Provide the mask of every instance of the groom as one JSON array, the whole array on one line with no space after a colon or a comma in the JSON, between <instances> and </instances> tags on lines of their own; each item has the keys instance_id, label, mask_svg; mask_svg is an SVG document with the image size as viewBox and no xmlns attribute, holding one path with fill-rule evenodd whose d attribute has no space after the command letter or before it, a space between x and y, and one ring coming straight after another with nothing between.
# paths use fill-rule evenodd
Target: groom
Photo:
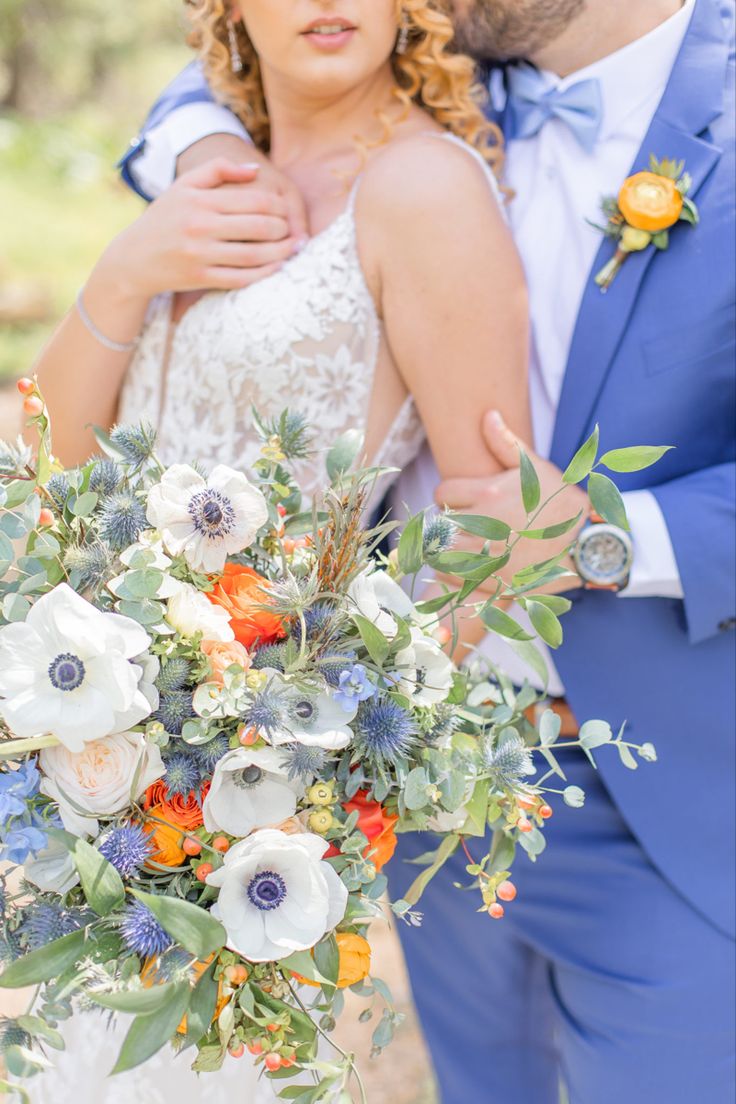
<instances>
[{"instance_id":1,"label":"groom","mask_svg":"<svg viewBox=\"0 0 736 1104\"><path fill-rule=\"evenodd\" d=\"M734 963L734 574L734 77L733 0L453 0L459 43L486 64L523 56L533 62L490 72L494 103L509 143L507 180L515 192L509 213L530 286L533 332L530 378L537 466L547 489L597 421L607 448L649 441L677 446L653 471L620 476L632 529L633 563L615 562L625 537L597 544L594 524L582 533L589 546L588 587L575 589L549 688L572 730L575 716L628 720L636 742L654 742L661 761L640 778L602 755L600 777L570 752L563 763L569 780L587 790L586 810L559 809L548 829L549 849L533 869L522 857L513 874L519 894L499 924L480 914L451 885L467 879L464 858L453 859L432 884L423 903L425 924L404 939L414 991L445 1104L554 1104L563 1079L571 1104L730 1104L734 1098L733 1013ZM149 197L172 181L174 173L220 151L240 161L258 161L235 118L214 103L194 66L166 91L124 161L124 176ZM613 250L591 227L601 194L615 194L629 173L647 168L650 155L684 161L702 222L673 228L668 250L631 254L605 296L592 280ZM518 447L497 416L484 417L488 445L506 470L487 480L454 480L438 488L437 499L459 510L519 518ZM398 497L419 509L434 495L436 476L427 457L404 476ZM401 897L413 869L394 862L392 893ZM608 558L619 593L599 588L601 559ZM264 164L263 175L299 209L289 185ZM427 843L405 837L402 857L418 856ZM255 193L243 187L244 212Z\"/></svg>"}]
</instances>

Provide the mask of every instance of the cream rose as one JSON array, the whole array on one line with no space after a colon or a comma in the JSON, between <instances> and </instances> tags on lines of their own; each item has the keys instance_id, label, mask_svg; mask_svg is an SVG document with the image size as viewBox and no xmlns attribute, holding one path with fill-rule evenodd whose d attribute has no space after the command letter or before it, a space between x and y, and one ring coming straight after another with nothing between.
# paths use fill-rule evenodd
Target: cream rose
<instances>
[{"instance_id":1,"label":"cream rose","mask_svg":"<svg viewBox=\"0 0 736 1104\"><path fill-rule=\"evenodd\" d=\"M167 622L184 637L193 637L198 631L206 639L223 642L232 642L236 637L230 624L229 615L223 608L210 602L203 593L187 583L180 583L175 593L168 601L166 617Z\"/></svg>"},{"instance_id":2,"label":"cream rose","mask_svg":"<svg viewBox=\"0 0 736 1104\"><path fill-rule=\"evenodd\" d=\"M125 732L87 743L82 752L74 754L61 745L45 749L39 754L39 764L43 777L40 790L57 803L65 829L79 836L96 836L100 829L98 817L112 815L128 807L132 798L138 798L152 782L164 775L165 767L158 748L146 742L142 734ZM136 779L135 793L131 793L131 786Z\"/></svg>"}]
</instances>

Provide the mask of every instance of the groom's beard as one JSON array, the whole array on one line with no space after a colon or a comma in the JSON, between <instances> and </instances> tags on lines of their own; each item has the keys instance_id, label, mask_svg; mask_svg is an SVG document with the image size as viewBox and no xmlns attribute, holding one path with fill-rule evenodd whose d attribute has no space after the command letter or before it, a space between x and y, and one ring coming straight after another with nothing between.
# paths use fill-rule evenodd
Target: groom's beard
<instances>
[{"instance_id":1,"label":"groom's beard","mask_svg":"<svg viewBox=\"0 0 736 1104\"><path fill-rule=\"evenodd\" d=\"M451 0L455 30L455 44L459 50L479 60L504 61L530 56L556 39L585 8L587 0Z\"/></svg>"}]
</instances>

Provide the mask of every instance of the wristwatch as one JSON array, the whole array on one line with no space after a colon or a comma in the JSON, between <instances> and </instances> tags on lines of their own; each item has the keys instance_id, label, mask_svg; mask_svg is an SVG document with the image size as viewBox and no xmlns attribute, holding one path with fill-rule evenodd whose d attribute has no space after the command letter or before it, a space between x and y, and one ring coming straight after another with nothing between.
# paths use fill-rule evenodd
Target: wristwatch
<instances>
[{"instance_id":1,"label":"wristwatch","mask_svg":"<svg viewBox=\"0 0 736 1104\"><path fill-rule=\"evenodd\" d=\"M628 583L633 562L633 545L630 535L622 529L614 525L606 523L596 514L592 514L588 523L580 533L572 551L572 556L578 573L586 589L603 589L617 592L623 589Z\"/></svg>"}]
</instances>

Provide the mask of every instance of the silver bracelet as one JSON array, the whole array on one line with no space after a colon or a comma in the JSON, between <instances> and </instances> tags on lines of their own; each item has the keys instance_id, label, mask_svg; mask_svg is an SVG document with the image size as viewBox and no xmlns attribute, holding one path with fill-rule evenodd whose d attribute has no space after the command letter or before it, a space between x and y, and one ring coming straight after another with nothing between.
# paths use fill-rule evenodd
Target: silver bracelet
<instances>
[{"instance_id":1,"label":"silver bracelet","mask_svg":"<svg viewBox=\"0 0 736 1104\"><path fill-rule=\"evenodd\" d=\"M122 353L132 352L138 345L140 341L140 336L129 342L123 343L115 341L105 336L96 326L88 314L83 302L82 291L77 295L76 305L79 316L84 325L91 335L102 345L110 351Z\"/></svg>"}]
</instances>

